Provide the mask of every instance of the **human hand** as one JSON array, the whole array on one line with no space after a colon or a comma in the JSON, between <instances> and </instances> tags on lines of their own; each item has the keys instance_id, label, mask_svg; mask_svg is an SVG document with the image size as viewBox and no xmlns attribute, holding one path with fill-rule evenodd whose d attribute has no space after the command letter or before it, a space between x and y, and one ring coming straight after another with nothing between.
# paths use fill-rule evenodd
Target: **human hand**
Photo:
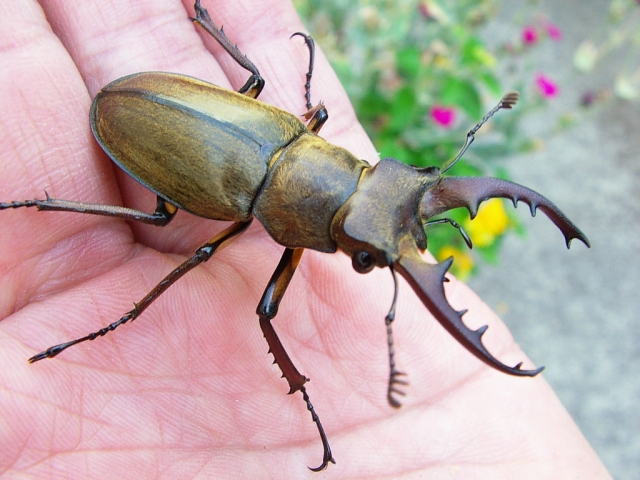
<instances>
[{"instance_id":1,"label":"human hand","mask_svg":"<svg viewBox=\"0 0 640 480\"><path fill-rule=\"evenodd\" d=\"M180 212L170 225L162 229L117 219L75 214L12 210L0 212L0 346L0 411L5 427L0 438L0 465L4 473L41 478L272 478L362 478L454 475L458 478L605 478L607 473L542 377L518 379L492 370L463 349L431 316L402 278L394 331L397 361L410 380L401 410L390 408L386 399L388 368L384 319L393 298L391 275L378 269L365 276L356 275L347 256L306 251L273 323L298 369L311 379L307 390L328 434L337 463L318 475L306 470L319 464L322 452L318 434L298 393L289 397L257 324L255 308L283 250L270 239L258 222L223 251L173 285L138 320L92 342L73 347L56 358L29 365L26 360L47 347L85 335L115 321L162 278L225 225ZM248 76L216 43L186 19L194 13L190 2L64 2L23 0L0 3L0 201L41 197L45 189L54 197L153 210L156 197L114 166L92 138L87 118L91 99L106 83L132 72L158 70L184 73L230 88L239 88ZM259 3L244 1L204 3L214 20L258 67L267 84L259 99L300 115L304 110L303 92L308 54L301 39L288 37L303 28L289 2L266 0ZM330 116L321 136L371 162L377 154L353 115L349 102L324 57L318 53L312 86L312 101L324 100ZM489 350L509 366L525 359L502 322L464 285L452 279L445 288L454 308L470 310L463 318L469 327L490 326L484 340Z\"/></svg>"}]
</instances>

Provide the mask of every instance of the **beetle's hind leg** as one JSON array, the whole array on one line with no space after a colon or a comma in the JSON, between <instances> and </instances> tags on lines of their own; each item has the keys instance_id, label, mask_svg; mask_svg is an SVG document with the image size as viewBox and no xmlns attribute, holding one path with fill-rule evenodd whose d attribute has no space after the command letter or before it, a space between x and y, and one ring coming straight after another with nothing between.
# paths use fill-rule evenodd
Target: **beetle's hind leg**
<instances>
[{"instance_id":1,"label":"beetle's hind leg","mask_svg":"<svg viewBox=\"0 0 640 480\"><path fill-rule=\"evenodd\" d=\"M177 207L159 196L157 198L156 210L151 214L137 210L125 207L56 199L52 198L45 192L46 200L33 199L20 202L16 201L7 203L0 203L0 210L9 209L9 208L34 207L41 211L63 211L90 214L120 218L127 220L132 220L157 226L164 226L168 224L174 216L177 211Z\"/></svg>"},{"instance_id":2,"label":"beetle's hind leg","mask_svg":"<svg viewBox=\"0 0 640 480\"><path fill-rule=\"evenodd\" d=\"M246 222L237 222L221 232L208 242L197 249L196 253L171 272L159 283L139 302L134 304L134 308L117 321L98 331L72 341L53 346L29 359L31 363L47 358L52 358L68 348L79 343L92 340L114 330L119 326L135 319L157 298L182 276L200 264L207 261L217 250L227 245L231 240L245 231L251 223L252 219Z\"/></svg>"},{"instance_id":3,"label":"beetle's hind leg","mask_svg":"<svg viewBox=\"0 0 640 480\"><path fill-rule=\"evenodd\" d=\"M261 329L269 347L269 352L273 354L275 360L282 372L290 387L289 394L300 391L320 435L324 450L322 464L315 468L309 468L314 471L324 470L330 462L335 464L325 432L319 418L314 409L304 386L309 379L300 373L292 362L274 330L271 320L276 316L279 304L294 273L303 252L302 248L296 249L286 248L284 253L275 271L270 280L257 309Z\"/></svg>"},{"instance_id":4,"label":"beetle's hind leg","mask_svg":"<svg viewBox=\"0 0 640 480\"><path fill-rule=\"evenodd\" d=\"M237 91L253 98L258 97L264 86L264 80L261 76L257 68L238 48L235 44L231 42L224 32L222 27L218 28L213 22L207 10L200 5L200 0L196 0L194 7L196 17L190 19L204 28L229 54L239 65L251 73L250 77L243 86Z\"/></svg>"},{"instance_id":5,"label":"beetle's hind leg","mask_svg":"<svg viewBox=\"0 0 640 480\"><path fill-rule=\"evenodd\" d=\"M307 112L303 115L305 119L309 121L308 128L315 133L319 132L322 126L328 119L328 113L326 108L321 101L314 108L311 102L311 96L310 91L315 59L315 43L312 37L302 32L295 32L290 38L297 36L303 37L309 50L309 63L308 70L306 74L305 92L305 96Z\"/></svg>"}]
</instances>

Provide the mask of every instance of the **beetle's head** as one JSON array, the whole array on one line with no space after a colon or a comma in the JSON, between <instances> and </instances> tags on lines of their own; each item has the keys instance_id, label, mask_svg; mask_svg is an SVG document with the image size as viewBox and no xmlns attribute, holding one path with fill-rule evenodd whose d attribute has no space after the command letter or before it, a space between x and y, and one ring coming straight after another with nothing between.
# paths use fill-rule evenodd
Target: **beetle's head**
<instances>
[{"instance_id":1,"label":"beetle's head","mask_svg":"<svg viewBox=\"0 0 640 480\"><path fill-rule=\"evenodd\" d=\"M331 234L338 247L351 257L354 269L361 273L367 273L375 267L389 267L394 275L397 270L408 282L435 318L469 351L490 365L504 372L516 375L534 375L541 370L522 370L519 365L512 367L502 364L484 348L481 338L486 326L474 331L465 326L461 319L464 313L454 310L446 299L444 292L445 275L452 262L451 258L439 264L429 264L422 259L421 253L428 246L424 226L429 219L453 208L466 207L474 218L481 201L497 197L510 198L515 206L519 200L527 203L533 216L539 207L562 232L568 246L574 237L589 246L587 238L557 207L544 197L525 187L499 179L476 177L443 177L439 169L434 167L420 169L405 165L395 159L384 159L363 173L357 190L338 211L332 223Z\"/></svg>"}]
</instances>

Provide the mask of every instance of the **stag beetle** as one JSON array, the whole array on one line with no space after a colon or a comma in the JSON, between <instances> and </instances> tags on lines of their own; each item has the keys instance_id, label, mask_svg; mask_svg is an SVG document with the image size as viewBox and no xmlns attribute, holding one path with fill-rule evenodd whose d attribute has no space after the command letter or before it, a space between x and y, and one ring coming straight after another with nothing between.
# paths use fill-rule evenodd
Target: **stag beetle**
<instances>
[{"instance_id":1,"label":"stag beetle","mask_svg":"<svg viewBox=\"0 0 640 480\"><path fill-rule=\"evenodd\" d=\"M433 217L456 207L467 207L473 219L481 202L490 198L501 197L527 203L533 216L539 207L561 231L568 247L574 238L589 246L586 236L550 201L526 187L494 178L447 177L442 175L465 153L479 128L500 109L511 109L518 99L517 93L508 93L469 133L458 155L442 167L415 168L388 157L373 166L317 136L329 116L324 105L311 106L310 84L314 62L314 42L308 35L298 32L307 45L310 58L305 89L307 125L291 114L257 100L265 82L256 67L215 24L197 0L193 21L206 30L251 77L236 93L184 75L156 72L138 73L121 78L105 86L95 97L90 112L90 125L96 140L118 166L158 196L155 211L151 214L123 207L47 198L0 204L0 209L27 207L110 216L160 226L167 226L179 208L208 219L229 221L234 223L196 250L195 254L171 272L123 317L95 333L51 347L29 359L29 363L54 357L71 346L100 336L137 317L176 280L211 257L215 251L245 231L256 216L273 239L286 249L257 307L259 323L270 349L290 388L289 393L300 391L320 434L324 450L320 471L334 461L324 429L310 402L305 386L308 379L295 368L271 323L305 248L333 254L339 249L351 257L354 270L364 274L376 267L389 267L396 287L392 306L386 318L390 371L387 392L389 404L398 408L398 386L406 383L395 366L391 326L394 316L398 287L397 272L405 278L430 312L457 341L486 364L510 375L534 376L543 369L525 370L505 365L490 354L480 340L487 326L472 331L462 322L463 311L456 311L447 301L443 287L452 259L429 265L420 256L427 246L425 225L447 222L459 229L470 247L470 241L462 229L452 220Z\"/></svg>"}]
</instances>

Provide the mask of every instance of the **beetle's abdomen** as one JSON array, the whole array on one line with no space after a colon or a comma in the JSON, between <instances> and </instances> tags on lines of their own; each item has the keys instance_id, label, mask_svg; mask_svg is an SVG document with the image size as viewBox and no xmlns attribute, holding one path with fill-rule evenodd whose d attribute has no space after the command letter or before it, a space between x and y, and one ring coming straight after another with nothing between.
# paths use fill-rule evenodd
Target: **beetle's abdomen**
<instances>
[{"instance_id":1,"label":"beetle's abdomen","mask_svg":"<svg viewBox=\"0 0 640 480\"><path fill-rule=\"evenodd\" d=\"M290 247L310 248L324 252L336 252L336 243L331 239L330 226L336 212L356 190L362 169L370 166L367 162L358 159L346 150L331 144L311 132L302 136L287 146L269 172L263 189L257 198L254 208L254 213L274 239L281 244Z\"/></svg>"},{"instance_id":2,"label":"beetle's abdomen","mask_svg":"<svg viewBox=\"0 0 640 480\"><path fill-rule=\"evenodd\" d=\"M305 125L293 115L248 97L187 76L156 72L148 72L121 78L104 87L94 100L91 112L91 127L96 138L115 163L149 189L179 207L203 217L221 220L238 221L247 220L251 215L251 206L265 178L270 160L274 154L307 130Z\"/></svg>"}]
</instances>

